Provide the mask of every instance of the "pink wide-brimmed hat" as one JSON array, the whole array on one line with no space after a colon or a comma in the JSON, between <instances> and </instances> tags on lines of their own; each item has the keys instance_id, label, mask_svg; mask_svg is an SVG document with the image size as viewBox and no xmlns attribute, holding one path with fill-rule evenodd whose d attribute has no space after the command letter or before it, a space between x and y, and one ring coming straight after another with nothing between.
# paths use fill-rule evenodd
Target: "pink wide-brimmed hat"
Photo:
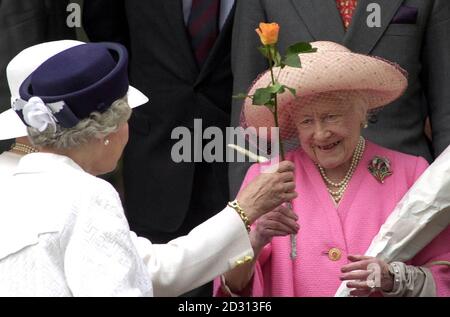
<instances>
[{"instance_id":1,"label":"pink wide-brimmed hat","mask_svg":"<svg viewBox=\"0 0 450 317\"><path fill-rule=\"evenodd\" d=\"M315 53L298 54L303 68L294 68L287 66L280 71L279 67L274 68L275 77L279 74L278 81L284 85L296 89L296 97L287 91L278 96L280 136L284 138L290 138L296 129L290 115L294 107L302 107L302 100L307 101L309 97L325 94L345 95L351 92L356 92L363 97L367 104L369 110L384 106L392 102L402 95L407 86L406 72L397 65L385 60L375 57L354 53L345 47L336 43L324 41L310 43L313 47L318 49ZM252 105L252 98L246 98L243 107L241 117L241 124L244 128L251 127L274 127L273 115L267 107ZM253 95L258 88L266 88L271 82L271 72L267 71L259 76L250 89L247 95Z\"/></svg>"}]
</instances>

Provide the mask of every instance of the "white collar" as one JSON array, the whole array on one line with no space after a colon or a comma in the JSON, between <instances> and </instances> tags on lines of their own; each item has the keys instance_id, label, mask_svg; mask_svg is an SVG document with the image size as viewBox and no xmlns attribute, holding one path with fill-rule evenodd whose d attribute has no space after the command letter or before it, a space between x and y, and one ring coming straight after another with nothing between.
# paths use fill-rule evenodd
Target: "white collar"
<instances>
[{"instance_id":1,"label":"white collar","mask_svg":"<svg viewBox=\"0 0 450 317\"><path fill-rule=\"evenodd\" d=\"M14 175L20 174L39 173L56 171L65 170L74 170L84 172L82 168L70 158L66 156L50 153L45 153L39 152L25 155L21 158L17 167L14 172Z\"/></svg>"}]
</instances>

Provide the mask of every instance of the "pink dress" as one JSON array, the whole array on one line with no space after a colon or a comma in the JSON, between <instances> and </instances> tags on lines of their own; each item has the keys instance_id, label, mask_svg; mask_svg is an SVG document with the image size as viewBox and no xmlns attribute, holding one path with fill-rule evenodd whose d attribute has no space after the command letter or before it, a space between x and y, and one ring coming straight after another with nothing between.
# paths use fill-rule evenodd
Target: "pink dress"
<instances>
[{"instance_id":1,"label":"pink dress","mask_svg":"<svg viewBox=\"0 0 450 317\"><path fill-rule=\"evenodd\" d=\"M341 267L349 262L346 257L350 254L357 255L364 254L379 229L399 201L425 169L429 166L424 159L394 151L367 142L366 150L338 207L335 206L317 168L305 152L300 149L287 155L287 159L294 162L296 169L296 189L299 195L293 202L293 207L299 217L300 229L297 236L297 257L293 262L290 258L290 237L275 237L262 251L257 261L251 289L252 296L287 296L291 297L318 296L333 296L341 283L339 279ZM422 265L435 260L450 260L450 230L448 227L414 258L409 264ZM390 160L393 174L385 179L384 185L380 183L368 172L368 164L375 155L386 157ZM439 296L450 296L450 268L442 266L435 266L431 268ZM243 187L260 173L260 164L254 164L249 170L243 183ZM331 248L337 248L341 254L338 260L328 255ZM215 283L215 294L220 295L218 279Z\"/></svg>"}]
</instances>

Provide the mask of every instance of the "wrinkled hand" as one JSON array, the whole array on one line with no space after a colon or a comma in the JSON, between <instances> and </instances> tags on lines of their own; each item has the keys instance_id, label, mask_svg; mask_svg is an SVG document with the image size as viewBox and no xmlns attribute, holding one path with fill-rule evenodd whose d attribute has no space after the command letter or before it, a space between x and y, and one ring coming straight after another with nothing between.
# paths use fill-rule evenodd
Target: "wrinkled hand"
<instances>
[{"instance_id":1,"label":"wrinkled hand","mask_svg":"<svg viewBox=\"0 0 450 317\"><path fill-rule=\"evenodd\" d=\"M293 211L288 208L282 206L266 214L257 220L256 225L250 233L250 241L255 253L257 253L276 236L283 236L297 233L299 226L297 223L298 217Z\"/></svg>"},{"instance_id":2,"label":"wrinkled hand","mask_svg":"<svg viewBox=\"0 0 450 317\"><path fill-rule=\"evenodd\" d=\"M350 293L350 295L357 296L367 296L374 290L382 290L386 292L392 291L393 287L393 277L389 271L389 265L385 262L374 257L355 255L349 255L348 258L352 263L346 265L341 268L342 274L340 277L341 281L352 280L346 284L348 288L355 288Z\"/></svg>"},{"instance_id":3,"label":"wrinkled hand","mask_svg":"<svg viewBox=\"0 0 450 317\"><path fill-rule=\"evenodd\" d=\"M297 193L295 192L294 173L294 164L288 161L284 161L279 164L278 170L271 173L262 173L249 183L245 188L241 190L237 197L240 205L246 213L251 223L253 222L262 215L297 197Z\"/></svg>"}]
</instances>

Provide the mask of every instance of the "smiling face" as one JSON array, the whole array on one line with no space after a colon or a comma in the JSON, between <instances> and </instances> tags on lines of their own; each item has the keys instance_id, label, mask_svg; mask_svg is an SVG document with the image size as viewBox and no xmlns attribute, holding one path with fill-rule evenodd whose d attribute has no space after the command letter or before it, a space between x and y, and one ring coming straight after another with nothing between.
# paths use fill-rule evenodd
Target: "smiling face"
<instances>
[{"instance_id":1,"label":"smiling face","mask_svg":"<svg viewBox=\"0 0 450 317\"><path fill-rule=\"evenodd\" d=\"M296 125L300 142L302 147L307 154L314 162L319 164L326 169L340 169L347 170L351 162L352 157L359 140L361 125L365 118L366 113L364 101L360 96L354 93L338 93L334 92L312 96L306 101L302 100L301 105L294 108L295 110L292 114Z\"/></svg>"}]
</instances>

